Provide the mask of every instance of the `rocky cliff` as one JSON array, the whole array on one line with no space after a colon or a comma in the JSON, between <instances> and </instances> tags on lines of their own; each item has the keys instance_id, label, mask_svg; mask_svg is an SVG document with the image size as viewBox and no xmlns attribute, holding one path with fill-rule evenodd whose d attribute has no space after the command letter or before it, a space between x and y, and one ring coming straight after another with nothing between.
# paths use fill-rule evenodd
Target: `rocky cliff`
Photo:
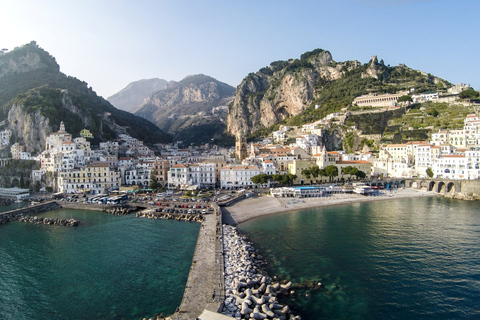
<instances>
[{"instance_id":1,"label":"rocky cliff","mask_svg":"<svg viewBox=\"0 0 480 320\"><path fill-rule=\"evenodd\" d=\"M237 88L232 106L229 111L227 123L228 131L234 135L241 129L248 134L264 127L268 127L281 120L301 113L310 103L315 95L315 86L321 77L331 80L336 80L342 76L341 65L333 66L333 60L329 51L318 50L315 54L300 60L278 61L273 63L268 67L262 69L258 72L249 74Z\"/></svg>"},{"instance_id":2,"label":"rocky cliff","mask_svg":"<svg viewBox=\"0 0 480 320\"><path fill-rule=\"evenodd\" d=\"M41 115L40 111L37 111L31 114L26 114L22 105L13 105L8 114L8 129L12 130L15 137L24 144L27 152L34 152L43 151L46 137L52 132L51 126L49 124L49 119Z\"/></svg>"},{"instance_id":3,"label":"rocky cliff","mask_svg":"<svg viewBox=\"0 0 480 320\"><path fill-rule=\"evenodd\" d=\"M173 135L175 140L183 140L184 142L197 143L209 142L215 135L223 132L225 128L225 123L226 113L221 110L227 110L227 105L233 96L235 89L228 85L206 75L194 75L187 77L179 82L169 82L166 88L156 92L149 96L141 106L136 110L135 114L144 118L149 119L156 124L159 128L168 133Z\"/></svg>"},{"instance_id":4,"label":"rocky cliff","mask_svg":"<svg viewBox=\"0 0 480 320\"><path fill-rule=\"evenodd\" d=\"M300 59L291 59L287 61L276 61L254 73L250 73L237 88L233 102L229 110L227 121L227 130L235 136L242 129L247 135L295 116L304 115L298 122L304 123L314 120L316 116L324 116L330 112L334 112L350 105L355 97L371 92L379 93L394 92L405 89L407 85L413 86L417 84L424 90L434 88L441 79L423 75L419 72L408 68L404 66L392 67L384 65L383 61L379 62L375 56L366 64L362 64L358 61L335 62L329 52L321 49L317 49L301 55ZM315 105L319 106L318 111Z\"/></svg>"},{"instance_id":5,"label":"rocky cliff","mask_svg":"<svg viewBox=\"0 0 480 320\"><path fill-rule=\"evenodd\" d=\"M69 132L76 138L82 129L87 128L94 134L93 143L114 139L120 133L126 133L147 143L158 143L172 141L170 137L149 121L113 107L109 102L98 96L88 84L75 78L61 73L55 59L33 42L0 56L0 119L6 127L12 130L12 142L20 142L26 146L26 151L33 152L42 150L44 145L45 137L50 133L57 130L63 120Z\"/></svg>"},{"instance_id":6,"label":"rocky cliff","mask_svg":"<svg viewBox=\"0 0 480 320\"><path fill-rule=\"evenodd\" d=\"M145 79L133 82L129 84L123 89L117 93L111 96L107 99L112 105L119 109L132 113L143 103L145 99L149 97L154 92L165 89L167 85L167 81L162 79L154 78L152 79Z\"/></svg>"}]
</instances>

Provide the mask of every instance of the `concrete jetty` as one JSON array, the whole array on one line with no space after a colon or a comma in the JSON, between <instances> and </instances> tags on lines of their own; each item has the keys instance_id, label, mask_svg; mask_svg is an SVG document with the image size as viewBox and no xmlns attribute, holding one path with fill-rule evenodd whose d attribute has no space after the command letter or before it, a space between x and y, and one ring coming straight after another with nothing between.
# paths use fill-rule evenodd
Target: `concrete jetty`
<instances>
[{"instance_id":1,"label":"concrete jetty","mask_svg":"<svg viewBox=\"0 0 480 320\"><path fill-rule=\"evenodd\" d=\"M217 205L213 214L207 214L201 226L198 237L193 259L185 289L183 298L178 311L170 319L190 320L199 318L203 320L210 319L221 319L223 315L216 313L222 308L225 297L223 254L222 227L222 218L220 209Z\"/></svg>"}]
</instances>

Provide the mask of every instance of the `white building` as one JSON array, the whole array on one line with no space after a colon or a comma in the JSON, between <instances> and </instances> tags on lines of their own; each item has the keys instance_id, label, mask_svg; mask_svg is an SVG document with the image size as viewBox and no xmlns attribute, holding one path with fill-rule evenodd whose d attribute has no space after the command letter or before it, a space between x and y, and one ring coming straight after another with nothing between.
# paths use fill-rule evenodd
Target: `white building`
<instances>
[{"instance_id":1,"label":"white building","mask_svg":"<svg viewBox=\"0 0 480 320\"><path fill-rule=\"evenodd\" d=\"M280 142L280 143L286 140L286 132L280 131L275 131L272 133L273 139L276 142Z\"/></svg>"},{"instance_id":2,"label":"white building","mask_svg":"<svg viewBox=\"0 0 480 320\"><path fill-rule=\"evenodd\" d=\"M2 146L9 145L10 143L10 139L12 135L12 131L8 129L1 131L0 132L0 143Z\"/></svg>"},{"instance_id":3,"label":"white building","mask_svg":"<svg viewBox=\"0 0 480 320\"><path fill-rule=\"evenodd\" d=\"M216 172L214 163L196 163L188 166L188 176L187 183L192 186L197 186L200 188L206 188L215 187L216 181Z\"/></svg>"},{"instance_id":4,"label":"white building","mask_svg":"<svg viewBox=\"0 0 480 320\"><path fill-rule=\"evenodd\" d=\"M432 166L432 149L433 145L429 144L424 144L426 145L421 145L417 146L415 157L415 167L417 174L421 177L427 177L426 171L427 169L428 168Z\"/></svg>"},{"instance_id":5,"label":"white building","mask_svg":"<svg viewBox=\"0 0 480 320\"><path fill-rule=\"evenodd\" d=\"M124 175L123 184L130 185L138 185L138 186L147 188L149 186L151 169L141 166L136 166L138 167L131 168L124 171Z\"/></svg>"},{"instance_id":6,"label":"white building","mask_svg":"<svg viewBox=\"0 0 480 320\"><path fill-rule=\"evenodd\" d=\"M311 154L311 148L319 145L319 139L317 135L311 134L305 134L296 138L296 145L306 151L307 154Z\"/></svg>"},{"instance_id":7,"label":"white building","mask_svg":"<svg viewBox=\"0 0 480 320\"><path fill-rule=\"evenodd\" d=\"M411 95L413 103L422 103L430 101L438 100L439 98L439 93L437 92L433 92L435 93L424 93L416 95Z\"/></svg>"},{"instance_id":8,"label":"white building","mask_svg":"<svg viewBox=\"0 0 480 320\"><path fill-rule=\"evenodd\" d=\"M170 167L170 169L168 173L168 186L172 188L178 188L182 189L186 187L187 186L188 176L188 167L185 165L180 163L174 165Z\"/></svg>"},{"instance_id":9,"label":"white building","mask_svg":"<svg viewBox=\"0 0 480 320\"><path fill-rule=\"evenodd\" d=\"M471 180L480 178L480 149L473 150L465 151L465 153L452 154L439 157L433 160L432 166L432 170L434 174L434 178L457 179Z\"/></svg>"},{"instance_id":10,"label":"white building","mask_svg":"<svg viewBox=\"0 0 480 320\"><path fill-rule=\"evenodd\" d=\"M261 164L262 167L261 168L262 173L269 175L277 174L276 173L276 168L273 162L273 161L266 159L268 160L264 160Z\"/></svg>"},{"instance_id":11,"label":"white building","mask_svg":"<svg viewBox=\"0 0 480 320\"><path fill-rule=\"evenodd\" d=\"M252 177L260 174L259 168L255 166L231 166L229 167L225 167L220 170L220 183L222 189L233 189L242 188L254 185L251 179Z\"/></svg>"},{"instance_id":12,"label":"white building","mask_svg":"<svg viewBox=\"0 0 480 320\"><path fill-rule=\"evenodd\" d=\"M120 173L116 170L112 170L107 163L101 162L95 162L84 167L66 172L67 171L60 172L57 180L59 192L70 193L82 193L84 192L94 194L104 193L110 190L119 188L121 183Z\"/></svg>"},{"instance_id":13,"label":"white building","mask_svg":"<svg viewBox=\"0 0 480 320\"><path fill-rule=\"evenodd\" d=\"M372 176L376 177L377 176L389 177L398 178L407 178L416 175L415 171L413 166L409 166L404 159L398 159L394 160L389 158L385 158L381 159L377 158L373 160L372 172Z\"/></svg>"},{"instance_id":14,"label":"white building","mask_svg":"<svg viewBox=\"0 0 480 320\"><path fill-rule=\"evenodd\" d=\"M63 122L61 122L59 131L51 134L46 139L46 148L39 156L39 160L41 163L41 169L43 172L52 171L54 172L71 170L85 166L88 163L92 161L92 151L89 149L90 145L84 138L75 139L75 142L72 142L72 135L66 132Z\"/></svg>"}]
</instances>

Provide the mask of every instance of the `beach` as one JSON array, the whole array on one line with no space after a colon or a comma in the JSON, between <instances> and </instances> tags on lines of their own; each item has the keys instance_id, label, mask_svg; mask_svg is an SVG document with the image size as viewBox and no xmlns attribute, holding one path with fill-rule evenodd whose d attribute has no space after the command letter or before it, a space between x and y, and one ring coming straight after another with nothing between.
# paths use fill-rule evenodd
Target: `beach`
<instances>
[{"instance_id":1,"label":"beach","mask_svg":"<svg viewBox=\"0 0 480 320\"><path fill-rule=\"evenodd\" d=\"M371 201L388 200L392 200L404 198L409 198L431 196L439 196L438 193L406 188L402 188L391 191L383 191L380 195L374 196L366 196L355 194L331 194L326 197L312 198L278 198L268 195L255 196L243 199L230 206L222 208L224 223L234 225L259 217L273 214L301 209L336 205Z\"/></svg>"}]
</instances>

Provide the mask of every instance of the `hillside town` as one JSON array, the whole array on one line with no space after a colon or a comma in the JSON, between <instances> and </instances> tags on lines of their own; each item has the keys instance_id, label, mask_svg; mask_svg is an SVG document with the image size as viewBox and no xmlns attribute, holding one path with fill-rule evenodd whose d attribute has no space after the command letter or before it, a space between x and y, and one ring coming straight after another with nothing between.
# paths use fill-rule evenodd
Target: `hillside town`
<instances>
[{"instance_id":1,"label":"hillside town","mask_svg":"<svg viewBox=\"0 0 480 320\"><path fill-rule=\"evenodd\" d=\"M302 185L317 183L355 180L360 177L373 178L401 178L424 177L451 179L478 179L480 175L480 117L476 114L469 114L464 120L464 128L455 130L442 130L432 134L430 141L413 141L402 144L383 144L376 153L366 148L358 153L347 153L341 150L329 151L322 143L322 131L340 114L332 114L321 120L298 127L281 126L269 139L248 143L242 131L236 138L235 150L207 145L182 149L176 143L160 145L160 156L140 141L126 134L122 134L114 141L101 142L95 150L90 144L88 129L79 137L73 138L62 122L58 131L46 137L45 148L39 155L31 156L18 142L10 146L11 159L36 160L40 165L40 169L32 171L32 181L57 192L72 194L86 193L97 194L120 189L148 189L154 185L160 188L182 190L213 189L238 189L256 187L251 178L263 174L269 176L290 174L293 178L293 184ZM338 168L335 176L323 176L311 177L305 170L316 166L321 169L331 166ZM8 147L11 134L7 129L0 132L2 147ZM294 143L285 144L286 135L297 137ZM10 159L2 159L0 164L5 165Z\"/></svg>"}]
</instances>

